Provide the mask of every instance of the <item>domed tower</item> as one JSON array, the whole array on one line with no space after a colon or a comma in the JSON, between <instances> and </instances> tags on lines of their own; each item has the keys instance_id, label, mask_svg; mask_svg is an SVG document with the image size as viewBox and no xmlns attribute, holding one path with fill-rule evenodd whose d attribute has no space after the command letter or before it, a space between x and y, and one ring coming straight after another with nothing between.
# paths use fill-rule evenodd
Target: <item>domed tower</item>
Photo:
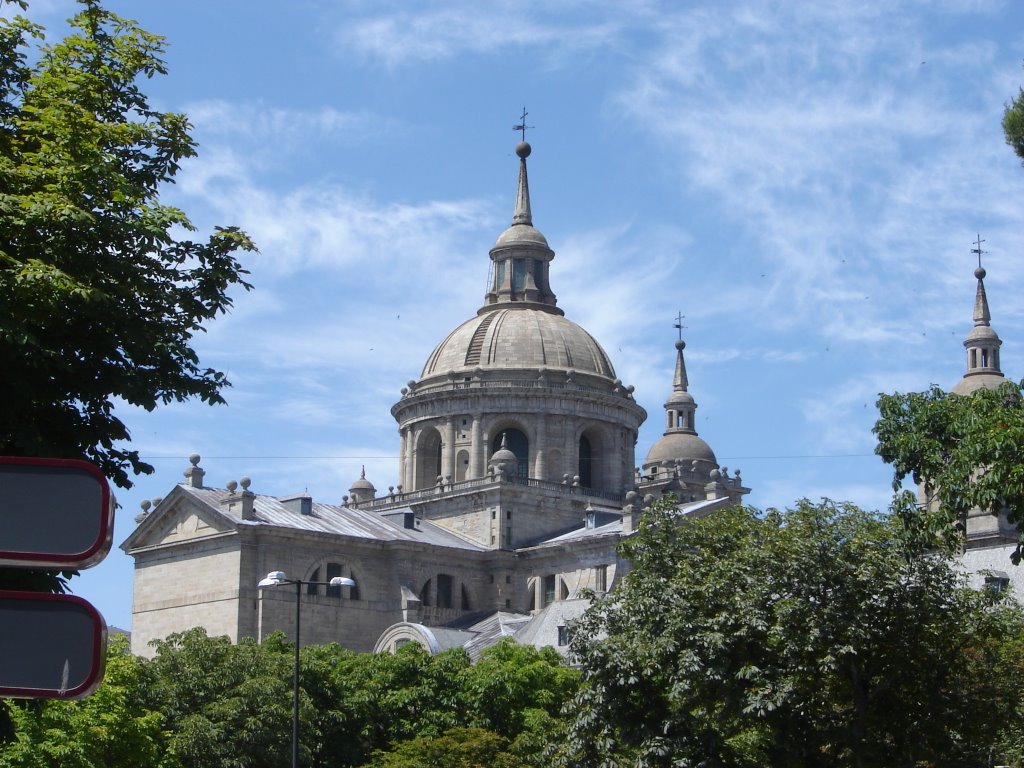
<instances>
[{"instance_id":1,"label":"domed tower","mask_svg":"<svg viewBox=\"0 0 1024 768\"><path fill-rule=\"evenodd\" d=\"M513 220L491 249L488 285L483 304L474 316L449 333L428 357L418 380L410 381L392 410L400 431L400 478L405 492L450 488L495 476L488 462L501 447L515 455L515 465L503 476L536 486L557 485L616 500L632 485L637 430L647 414L617 377L607 354L588 332L565 317L549 284L549 267L555 255L543 234L533 225L527 169L531 146L524 141L518 144L519 172Z\"/></svg>"},{"instance_id":2,"label":"domed tower","mask_svg":"<svg viewBox=\"0 0 1024 768\"><path fill-rule=\"evenodd\" d=\"M681 338L674 343L677 352L672 391L665 402L666 426L663 436L651 446L642 468L641 486L644 492L674 493L682 503L727 495L736 501L750 490L742 486L739 470L730 479L725 468L719 469L717 458L708 443L698 436L695 426L696 401L689 392L684 356L685 343Z\"/></svg>"},{"instance_id":3,"label":"domed tower","mask_svg":"<svg viewBox=\"0 0 1024 768\"><path fill-rule=\"evenodd\" d=\"M996 389L1007 380L1000 368L1000 349L1002 342L995 330L991 327L991 316L984 284L986 272L981 265L981 240L980 235L973 251L978 257L978 266L974 272L977 283L973 315L973 326L963 341L967 354L967 370L951 391L955 395L968 396L981 389ZM1016 549L1017 529L1007 521L1005 512L994 515L987 509L974 508L968 513L964 523L966 553L963 559L969 571L987 568L1003 568L1007 559L1002 548ZM942 502L937 498L925 499L923 485L919 492L926 503L933 506Z\"/></svg>"}]
</instances>

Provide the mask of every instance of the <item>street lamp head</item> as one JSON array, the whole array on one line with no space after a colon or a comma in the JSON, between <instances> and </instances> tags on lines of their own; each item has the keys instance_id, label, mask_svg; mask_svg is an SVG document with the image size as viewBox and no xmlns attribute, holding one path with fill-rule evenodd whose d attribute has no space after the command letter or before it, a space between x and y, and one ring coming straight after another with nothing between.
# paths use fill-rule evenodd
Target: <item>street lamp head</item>
<instances>
[{"instance_id":1,"label":"street lamp head","mask_svg":"<svg viewBox=\"0 0 1024 768\"><path fill-rule=\"evenodd\" d=\"M258 586L260 588L276 586L283 584L288 583L288 579L283 571L273 571L268 573L267 577L259 581Z\"/></svg>"},{"instance_id":2,"label":"street lamp head","mask_svg":"<svg viewBox=\"0 0 1024 768\"><path fill-rule=\"evenodd\" d=\"M332 578L329 583L333 587L342 587L340 586L354 587L356 584L354 580L348 577L337 576Z\"/></svg>"}]
</instances>

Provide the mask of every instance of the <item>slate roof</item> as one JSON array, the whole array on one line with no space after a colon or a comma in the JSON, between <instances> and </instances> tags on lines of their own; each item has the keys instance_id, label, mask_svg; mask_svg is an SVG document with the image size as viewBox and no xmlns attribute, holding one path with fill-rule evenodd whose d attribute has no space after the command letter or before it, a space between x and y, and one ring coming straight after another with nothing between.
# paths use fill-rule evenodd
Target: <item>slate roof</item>
<instances>
[{"instance_id":1,"label":"slate roof","mask_svg":"<svg viewBox=\"0 0 1024 768\"><path fill-rule=\"evenodd\" d=\"M387 516L346 506L312 502L311 513L307 515L286 505L276 497L256 494L253 500L254 520L242 519L238 504L231 511L219 501L230 492L225 489L205 487L197 488L184 484L178 484L177 489L238 527L264 526L330 534L381 541L405 541L482 552L488 549L484 546L425 520L417 520L414 528L404 528L404 514L411 509L390 510ZM123 546L135 544L133 533ZM159 514L155 509L151 516Z\"/></svg>"}]
</instances>

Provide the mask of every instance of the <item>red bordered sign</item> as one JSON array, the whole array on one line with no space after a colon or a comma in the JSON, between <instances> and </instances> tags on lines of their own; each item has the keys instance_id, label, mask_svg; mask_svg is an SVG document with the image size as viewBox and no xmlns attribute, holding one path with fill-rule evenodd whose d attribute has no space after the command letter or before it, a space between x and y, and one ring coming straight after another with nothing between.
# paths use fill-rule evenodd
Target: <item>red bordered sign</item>
<instances>
[{"instance_id":1,"label":"red bordered sign","mask_svg":"<svg viewBox=\"0 0 1024 768\"><path fill-rule=\"evenodd\" d=\"M93 464L80 460L15 457L0 457L0 566L64 569L85 569L102 560L110 550L113 532L115 500L105 477Z\"/></svg>"},{"instance_id":2,"label":"red bordered sign","mask_svg":"<svg viewBox=\"0 0 1024 768\"><path fill-rule=\"evenodd\" d=\"M92 693L102 680L104 670L107 627L99 612L84 599L71 595L8 591L0 591L0 613L5 625L0 634L0 697L33 698L81 698Z\"/></svg>"}]
</instances>

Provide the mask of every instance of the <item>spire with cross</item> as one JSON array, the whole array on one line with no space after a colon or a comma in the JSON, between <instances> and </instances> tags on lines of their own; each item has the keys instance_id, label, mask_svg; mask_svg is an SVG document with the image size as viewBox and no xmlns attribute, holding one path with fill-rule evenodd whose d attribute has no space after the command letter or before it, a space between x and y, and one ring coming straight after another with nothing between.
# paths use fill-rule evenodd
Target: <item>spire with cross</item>
<instances>
[{"instance_id":1,"label":"spire with cross","mask_svg":"<svg viewBox=\"0 0 1024 768\"><path fill-rule=\"evenodd\" d=\"M528 113L524 105L519 124L513 126L513 130L520 131L522 135L522 141L525 141L525 133L527 129L531 129L534 127L526 125L526 118Z\"/></svg>"},{"instance_id":2,"label":"spire with cross","mask_svg":"<svg viewBox=\"0 0 1024 768\"><path fill-rule=\"evenodd\" d=\"M682 339L682 330L686 328L686 327L682 322L685 316L681 314L681 311L678 311L677 314L676 321L674 325L678 332L678 337L681 342Z\"/></svg>"},{"instance_id":3,"label":"spire with cross","mask_svg":"<svg viewBox=\"0 0 1024 768\"><path fill-rule=\"evenodd\" d=\"M978 258L978 269L982 269L981 259L983 252L981 245L986 241L980 238L980 232L974 244L975 248L972 249L972 253L976 254Z\"/></svg>"}]
</instances>

